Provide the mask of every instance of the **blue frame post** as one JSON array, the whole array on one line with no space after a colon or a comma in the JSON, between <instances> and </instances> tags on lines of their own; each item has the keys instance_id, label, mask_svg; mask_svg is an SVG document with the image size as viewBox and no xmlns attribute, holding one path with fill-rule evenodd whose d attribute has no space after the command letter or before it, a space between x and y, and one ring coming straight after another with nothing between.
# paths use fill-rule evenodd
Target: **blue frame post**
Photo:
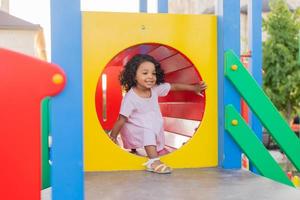
<instances>
[{"instance_id":1,"label":"blue frame post","mask_svg":"<svg viewBox=\"0 0 300 200\"><path fill-rule=\"evenodd\" d=\"M249 50L251 51L251 55L252 55L249 61L249 68L252 75L259 85L262 85L262 29L261 31L262 23L262 1L251 0L249 1L248 2L248 11L249 43ZM262 140L262 126L260 122L255 115L251 112L249 117L250 121L250 124L253 130L256 134L259 139ZM256 173L258 173L258 172L250 163L250 170Z\"/></svg>"},{"instance_id":2,"label":"blue frame post","mask_svg":"<svg viewBox=\"0 0 300 200\"><path fill-rule=\"evenodd\" d=\"M232 0L218 0L217 8L218 20L218 89L219 89L218 93L219 127L218 126L219 134L219 160L219 166L227 169L240 168L241 166L241 152L230 136L225 130L224 124L225 118L224 107L228 104L233 104L236 109L240 112L240 97L235 91L232 85L225 79L224 74L224 54L226 50L232 49L236 54L240 55L240 1Z\"/></svg>"},{"instance_id":3,"label":"blue frame post","mask_svg":"<svg viewBox=\"0 0 300 200\"><path fill-rule=\"evenodd\" d=\"M53 144L52 147L52 174L51 178L52 182L52 199L81 200L84 198L83 170L83 142L82 137L83 133L82 124L82 70L81 21L80 0L51 0L52 54L52 61L62 67L66 74L67 80L65 90L58 96L51 99L52 110L51 115Z\"/></svg>"},{"instance_id":4,"label":"blue frame post","mask_svg":"<svg viewBox=\"0 0 300 200\"><path fill-rule=\"evenodd\" d=\"M168 0L158 0L158 13L168 13Z\"/></svg>"},{"instance_id":5,"label":"blue frame post","mask_svg":"<svg viewBox=\"0 0 300 200\"><path fill-rule=\"evenodd\" d=\"M139 11L142 12L147 13L148 8L147 5L147 0L139 0Z\"/></svg>"}]
</instances>

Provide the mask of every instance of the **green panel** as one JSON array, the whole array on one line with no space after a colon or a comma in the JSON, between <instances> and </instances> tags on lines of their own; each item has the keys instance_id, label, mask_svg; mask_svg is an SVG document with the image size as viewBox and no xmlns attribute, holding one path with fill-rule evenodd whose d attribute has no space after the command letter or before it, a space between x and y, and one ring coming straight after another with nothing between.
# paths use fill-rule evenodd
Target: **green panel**
<instances>
[{"instance_id":1,"label":"green panel","mask_svg":"<svg viewBox=\"0 0 300 200\"><path fill-rule=\"evenodd\" d=\"M297 169L300 172L300 141L291 129L287 123L277 110L273 104L253 78L242 64L237 56L231 51L227 51L225 54L225 76L229 79L246 102L251 109L261 121L263 125L270 133L277 143ZM236 70L231 69L233 65L237 66Z\"/></svg>"},{"instance_id":2,"label":"green panel","mask_svg":"<svg viewBox=\"0 0 300 200\"><path fill-rule=\"evenodd\" d=\"M265 148L259 139L251 129L232 105L228 105L225 109L225 128L233 138L235 141L251 161L252 163L262 175L269 178L274 180L285 184L291 186L293 186L292 182L288 178L280 167ZM234 119L237 124L233 125L232 122Z\"/></svg>"},{"instance_id":3,"label":"green panel","mask_svg":"<svg viewBox=\"0 0 300 200\"><path fill-rule=\"evenodd\" d=\"M48 143L49 129L49 104L50 98L46 97L42 102L42 126L41 124L42 130L42 174L42 189L44 189L48 187L50 187L50 167L51 169L49 162L49 147Z\"/></svg>"}]
</instances>

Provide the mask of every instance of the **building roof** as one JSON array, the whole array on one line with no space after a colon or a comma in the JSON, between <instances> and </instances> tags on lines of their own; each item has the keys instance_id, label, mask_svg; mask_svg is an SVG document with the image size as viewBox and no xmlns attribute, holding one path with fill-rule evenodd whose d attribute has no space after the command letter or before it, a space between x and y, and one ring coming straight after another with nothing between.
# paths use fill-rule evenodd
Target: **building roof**
<instances>
[{"instance_id":1,"label":"building roof","mask_svg":"<svg viewBox=\"0 0 300 200\"><path fill-rule=\"evenodd\" d=\"M0 29L13 29L30 30L37 30L41 28L40 25L36 24L33 24L24 20L11 15L5 12L0 10Z\"/></svg>"}]
</instances>

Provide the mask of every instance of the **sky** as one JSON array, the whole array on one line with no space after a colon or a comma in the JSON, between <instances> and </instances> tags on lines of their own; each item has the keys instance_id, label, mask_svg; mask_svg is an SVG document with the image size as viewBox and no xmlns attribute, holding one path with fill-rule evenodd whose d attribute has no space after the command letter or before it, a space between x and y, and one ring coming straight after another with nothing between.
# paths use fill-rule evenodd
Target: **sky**
<instances>
[{"instance_id":1,"label":"sky","mask_svg":"<svg viewBox=\"0 0 300 200\"><path fill-rule=\"evenodd\" d=\"M10 0L9 9L10 14L30 22L34 24L39 24L44 30L44 31L48 61L51 61L51 54L50 56L51 48L51 38L50 34L51 30L50 21L50 0ZM101 11L124 12L139 12L139 0L81 0L81 11ZM157 0L148 0L148 12L153 13L157 12Z\"/></svg>"}]
</instances>

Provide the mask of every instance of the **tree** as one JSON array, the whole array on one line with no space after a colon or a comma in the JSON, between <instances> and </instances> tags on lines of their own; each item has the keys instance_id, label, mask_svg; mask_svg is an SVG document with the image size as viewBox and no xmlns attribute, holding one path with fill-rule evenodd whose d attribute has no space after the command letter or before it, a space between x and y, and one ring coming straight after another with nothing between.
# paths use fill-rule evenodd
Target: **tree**
<instances>
[{"instance_id":1,"label":"tree","mask_svg":"<svg viewBox=\"0 0 300 200\"><path fill-rule=\"evenodd\" d=\"M298 10L292 13L288 7L284 0L270 0L270 6L271 12L265 20L263 20L263 29L268 33L267 39L263 44L263 86L265 91L275 105L285 117L287 121L290 121L292 116L296 114L300 107L300 65L298 61L298 51L299 47L298 43L299 37L300 19L299 15L300 11Z\"/></svg>"}]
</instances>

